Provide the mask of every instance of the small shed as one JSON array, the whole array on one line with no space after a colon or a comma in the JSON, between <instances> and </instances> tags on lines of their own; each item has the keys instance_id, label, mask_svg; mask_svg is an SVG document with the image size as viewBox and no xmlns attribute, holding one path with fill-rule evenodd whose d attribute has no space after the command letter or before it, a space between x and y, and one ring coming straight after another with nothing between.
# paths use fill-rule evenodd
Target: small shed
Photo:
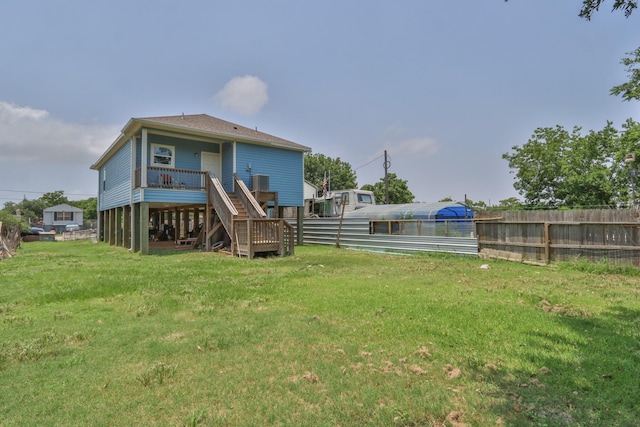
<instances>
[{"instance_id":1,"label":"small shed","mask_svg":"<svg viewBox=\"0 0 640 427\"><path fill-rule=\"evenodd\" d=\"M43 210L43 219L44 229L47 231L54 230L59 233L63 232L67 224L78 224L81 228L83 224L83 210L79 208L66 204L62 204L50 207Z\"/></svg>"}]
</instances>

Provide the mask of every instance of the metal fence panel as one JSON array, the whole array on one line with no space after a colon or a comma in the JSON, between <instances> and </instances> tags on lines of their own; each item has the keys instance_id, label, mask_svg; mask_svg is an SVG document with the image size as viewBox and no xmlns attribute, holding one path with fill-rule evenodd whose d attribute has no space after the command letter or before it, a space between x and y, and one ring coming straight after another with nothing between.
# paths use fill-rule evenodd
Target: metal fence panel
<instances>
[{"instance_id":1,"label":"metal fence panel","mask_svg":"<svg viewBox=\"0 0 640 427\"><path fill-rule=\"evenodd\" d=\"M477 239L473 237L453 237L370 234L370 221L365 218L345 218L341 226L339 243L341 247L365 250L380 251L425 252L441 252L472 255L478 255ZM305 218L303 223L304 231L304 244L336 245L340 226L340 218ZM295 220L288 220L296 229Z\"/></svg>"}]
</instances>

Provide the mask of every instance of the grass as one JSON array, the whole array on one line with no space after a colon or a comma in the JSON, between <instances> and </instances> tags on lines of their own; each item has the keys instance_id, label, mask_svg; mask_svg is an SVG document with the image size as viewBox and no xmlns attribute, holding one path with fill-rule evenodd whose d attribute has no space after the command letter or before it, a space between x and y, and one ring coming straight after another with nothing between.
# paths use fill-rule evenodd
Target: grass
<instances>
[{"instance_id":1,"label":"grass","mask_svg":"<svg viewBox=\"0 0 640 427\"><path fill-rule=\"evenodd\" d=\"M600 265L592 269L582 262L546 268L496 261L483 270L478 258L437 255L394 256L320 247L297 247L295 257L248 260L207 253L185 252L144 256L102 244L81 241L23 243L18 257L0 261L0 425L151 425L204 426L322 425L439 426L516 425L553 426L634 425L639 417L640 371L640 277L632 271Z\"/></svg>"}]
</instances>

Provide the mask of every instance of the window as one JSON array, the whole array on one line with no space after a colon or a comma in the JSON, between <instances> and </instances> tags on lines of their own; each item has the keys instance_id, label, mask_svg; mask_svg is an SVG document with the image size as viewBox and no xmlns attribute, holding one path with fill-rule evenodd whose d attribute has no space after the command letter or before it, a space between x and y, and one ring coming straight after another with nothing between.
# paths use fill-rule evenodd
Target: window
<instances>
[{"instance_id":1,"label":"window","mask_svg":"<svg viewBox=\"0 0 640 427\"><path fill-rule=\"evenodd\" d=\"M151 144L151 166L170 167L172 168L175 167L175 148L171 146L155 144Z\"/></svg>"},{"instance_id":2,"label":"window","mask_svg":"<svg viewBox=\"0 0 640 427\"><path fill-rule=\"evenodd\" d=\"M363 203L372 204L372 199L371 195L367 194L358 194L358 201L359 203Z\"/></svg>"},{"instance_id":3,"label":"window","mask_svg":"<svg viewBox=\"0 0 640 427\"><path fill-rule=\"evenodd\" d=\"M73 212L54 212L54 221L73 221Z\"/></svg>"}]
</instances>

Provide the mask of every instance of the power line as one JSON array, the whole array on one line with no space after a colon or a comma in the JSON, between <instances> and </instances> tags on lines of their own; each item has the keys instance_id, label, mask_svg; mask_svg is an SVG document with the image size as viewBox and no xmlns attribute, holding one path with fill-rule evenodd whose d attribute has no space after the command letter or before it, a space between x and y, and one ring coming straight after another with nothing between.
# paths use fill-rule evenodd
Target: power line
<instances>
[{"instance_id":1,"label":"power line","mask_svg":"<svg viewBox=\"0 0 640 427\"><path fill-rule=\"evenodd\" d=\"M357 170L372 163L377 160L383 157L384 155L385 154L381 154L381 155L362 165L354 169L355 170Z\"/></svg>"}]
</instances>

